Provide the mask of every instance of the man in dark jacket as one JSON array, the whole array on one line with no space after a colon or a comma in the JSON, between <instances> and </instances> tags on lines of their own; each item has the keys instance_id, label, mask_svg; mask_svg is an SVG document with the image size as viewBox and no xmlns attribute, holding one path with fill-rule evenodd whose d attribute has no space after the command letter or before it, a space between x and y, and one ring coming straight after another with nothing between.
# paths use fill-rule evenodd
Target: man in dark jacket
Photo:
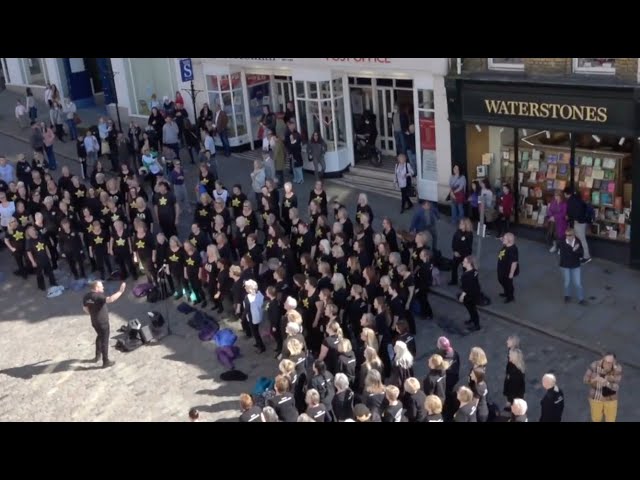
<instances>
[{"instance_id":1,"label":"man in dark jacket","mask_svg":"<svg viewBox=\"0 0 640 480\"><path fill-rule=\"evenodd\" d=\"M561 422L561 418L564 410L564 396L562 390L556 385L556 378L553 374L547 373L542 377L542 384L546 391L546 392L541 401L541 411L540 422Z\"/></svg>"},{"instance_id":2,"label":"man in dark jacket","mask_svg":"<svg viewBox=\"0 0 640 480\"><path fill-rule=\"evenodd\" d=\"M564 276L564 300L567 304L570 300L570 293L571 283L573 283L577 294L578 300L580 305L585 305L584 292L581 283L581 259L583 255L583 247L581 241L577 239L573 229L567 229L565 237L565 241L559 244L560 262L560 267Z\"/></svg>"},{"instance_id":3,"label":"man in dark jacket","mask_svg":"<svg viewBox=\"0 0 640 480\"><path fill-rule=\"evenodd\" d=\"M564 194L567 205L567 215L569 224L575 231L576 236L580 241L584 249L582 262L587 263L591 261L590 253L586 239L586 230L589 223L588 214L587 215L588 209L587 205L579 195L572 191L570 187L564 189Z\"/></svg>"}]
</instances>

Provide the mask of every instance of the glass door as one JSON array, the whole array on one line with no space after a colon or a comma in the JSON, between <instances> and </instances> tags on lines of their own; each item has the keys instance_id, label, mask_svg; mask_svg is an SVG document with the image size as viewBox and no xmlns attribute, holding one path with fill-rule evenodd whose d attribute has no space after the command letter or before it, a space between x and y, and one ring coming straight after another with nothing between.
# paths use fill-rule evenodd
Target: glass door
<instances>
[{"instance_id":1,"label":"glass door","mask_svg":"<svg viewBox=\"0 0 640 480\"><path fill-rule=\"evenodd\" d=\"M280 79L275 79L275 88L276 90L273 101L274 113L284 113L286 110L286 104L289 102L294 102L294 98L293 83L291 79L286 80Z\"/></svg>"},{"instance_id":2,"label":"glass door","mask_svg":"<svg viewBox=\"0 0 640 480\"><path fill-rule=\"evenodd\" d=\"M395 156L395 144L392 121L393 117L394 95L394 89L391 87L377 87L377 109L376 113L377 121L379 147L383 154L388 155Z\"/></svg>"}]
</instances>

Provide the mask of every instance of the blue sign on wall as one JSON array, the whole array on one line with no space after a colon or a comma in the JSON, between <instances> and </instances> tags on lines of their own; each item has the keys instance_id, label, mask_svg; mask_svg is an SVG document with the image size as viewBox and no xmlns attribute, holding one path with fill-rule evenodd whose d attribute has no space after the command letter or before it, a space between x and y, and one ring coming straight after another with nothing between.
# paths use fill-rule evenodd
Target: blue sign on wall
<instances>
[{"instance_id":1,"label":"blue sign on wall","mask_svg":"<svg viewBox=\"0 0 640 480\"><path fill-rule=\"evenodd\" d=\"M185 59L180 59L180 68L181 78L183 82L192 81L194 78L191 58Z\"/></svg>"}]
</instances>

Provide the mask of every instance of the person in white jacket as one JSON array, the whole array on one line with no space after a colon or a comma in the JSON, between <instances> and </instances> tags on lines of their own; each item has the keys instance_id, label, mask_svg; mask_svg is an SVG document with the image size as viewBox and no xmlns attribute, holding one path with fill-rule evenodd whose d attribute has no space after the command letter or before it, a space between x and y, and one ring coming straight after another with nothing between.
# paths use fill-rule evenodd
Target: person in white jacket
<instances>
[{"instance_id":1,"label":"person in white jacket","mask_svg":"<svg viewBox=\"0 0 640 480\"><path fill-rule=\"evenodd\" d=\"M407 158L405 154L399 154L397 158L397 163L395 169L395 175L394 182L397 188L399 188L401 192L401 215L406 210L410 210L413 206L411 201L412 179L415 172L409 163L407 163Z\"/></svg>"},{"instance_id":2,"label":"person in white jacket","mask_svg":"<svg viewBox=\"0 0 640 480\"><path fill-rule=\"evenodd\" d=\"M264 296L258 289L257 283L253 280L248 280L243 284L247 295L245 296L244 305L243 328L247 336L253 336L258 353L264 353L266 349L260 334L259 326L263 319L263 312Z\"/></svg>"}]
</instances>

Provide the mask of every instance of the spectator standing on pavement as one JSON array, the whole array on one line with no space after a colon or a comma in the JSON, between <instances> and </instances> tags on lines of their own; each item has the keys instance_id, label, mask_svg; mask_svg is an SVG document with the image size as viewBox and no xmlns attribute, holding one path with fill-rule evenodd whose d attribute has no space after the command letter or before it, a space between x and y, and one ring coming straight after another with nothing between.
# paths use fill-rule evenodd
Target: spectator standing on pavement
<instances>
[{"instance_id":1,"label":"spectator standing on pavement","mask_svg":"<svg viewBox=\"0 0 640 480\"><path fill-rule=\"evenodd\" d=\"M27 110L21 100L17 100L15 111L15 115L18 125L22 129L28 127L29 123Z\"/></svg>"},{"instance_id":2,"label":"spectator standing on pavement","mask_svg":"<svg viewBox=\"0 0 640 480\"><path fill-rule=\"evenodd\" d=\"M200 152L201 148L201 142L200 138L199 131L190 121L188 118L185 118L183 124L183 135L187 150L189 154L192 164L195 164L195 159L199 157Z\"/></svg>"},{"instance_id":3,"label":"spectator standing on pavement","mask_svg":"<svg viewBox=\"0 0 640 480\"><path fill-rule=\"evenodd\" d=\"M262 189L265 185L266 179L266 173L264 167L263 162L259 160L254 160L254 170L250 173L252 189L254 190L256 205L260 206L262 203Z\"/></svg>"},{"instance_id":4,"label":"spectator standing on pavement","mask_svg":"<svg viewBox=\"0 0 640 480\"><path fill-rule=\"evenodd\" d=\"M215 131L218 136L223 147L224 154L227 158L231 155L230 146L228 136L228 117L226 113L222 110L220 105L216 103L213 123L215 127Z\"/></svg>"},{"instance_id":5,"label":"spectator standing on pavement","mask_svg":"<svg viewBox=\"0 0 640 480\"><path fill-rule=\"evenodd\" d=\"M54 150L53 145L55 141L55 136L54 132L52 128L48 128L43 121L42 125L43 131L43 140L44 148L46 155L48 167L51 171L55 171L57 168L57 163Z\"/></svg>"},{"instance_id":6,"label":"spectator standing on pavement","mask_svg":"<svg viewBox=\"0 0 640 480\"><path fill-rule=\"evenodd\" d=\"M503 395L508 399L504 410L508 411L516 398L524 399L526 385L525 380L525 365L523 353L519 348L513 348L509 350L503 389Z\"/></svg>"},{"instance_id":7,"label":"spectator standing on pavement","mask_svg":"<svg viewBox=\"0 0 640 480\"><path fill-rule=\"evenodd\" d=\"M542 385L545 390L545 394L541 400L541 409L540 422L561 422L561 420L564 408L564 395L561 389L557 385L556 376L550 373L546 373L542 379Z\"/></svg>"},{"instance_id":8,"label":"spectator standing on pavement","mask_svg":"<svg viewBox=\"0 0 640 480\"><path fill-rule=\"evenodd\" d=\"M569 227L573 227L576 237L580 242L583 249L583 263L589 263L591 260L589 249L586 237L586 232L589 222L587 205L577 192L573 192L570 187L566 187L564 191L564 195L567 205L566 210Z\"/></svg>"},{"instance_id":9,"label":"spectator standing on pavement","mask_svg":"<svg viewBox=\"0 0 640 480\"><path fill-rule=\"evenodd\" d=\"M15 181L15 177L14 170L13 166L9 163L7 158L3 155L0 155L0 180L1 180L8 184Z\"/></svg>"},{"instance_id":10,"label":"spectator standing on pavement","mask_svg":"<svg viewBox=\"0 0 640 480\"><path fill-rule=\"evenodd\" d=\"M164 118L160 112L159 108L154 107L151 111L148 121L148 126L152 128L155 133L156 139L162 139L163 127L165 122Z\"/></svg>"},{"instance_id":11,"label":"spectator standing on pavement","mask_svg":"<svg viewBox=\"0 0 640 480\"><path fill-rule=\"evenodd\" d=\"M449 198L451 203L452 215L452 221L455 226L458 223L460 219L464 217L464 204L466 200L466 185L467 183L466 178L462 173L459 165L454 165L453 168L452 174L449 181L450 192L449 193Z\"/></svg>"},{"instance_id":12,"label":"spectator standing on pavement","mask_svg":"<svg viewBox=\"0 0 640 480\"><path fill-rule=\"evenodd\" d=\"M197 126L199 130L206 129L207 122L213 122L213 113L209 107L208 103L205 103L201 109L199 113L198 119Z\"/></svg>"},{"instance_id":13,"label":"spectator standing on pavement","mask_svg":"<svg viewBox=\"0 0 640 480\"><path fill-rule=\"evenodd\" d=\"M438 240L437 225L438 216L436 209L432 207L431 203L426 200L421 200L420 205L415 212L412 219L409 229L410 233L418 233L427 231L431 234L432 242L432 251L437 251L437 238Z\"/></svg>"},{"instance_id":14,"label":"spectator standing on pavement","mask_svg":"<svg viewBox=\"0 0 640 480\"><path fill-rule=\"evenodd\" d=\"M165 123L162 128L162 142L165 147L171 149L174 153L177 159L179 159L179 128L177 124L173 121L173 116L167 115L165 119Z\"/></svg>"},{"instance_id":15,"label":"spectator standing on pavement","mask_svg":"<svg viewBox=\"0 0 640 480\"><path fill-rule=\"evenodd\" d=\"M403 214L405 210L410 210L413 206L411 199L412 179L414 175L413 167L407 163L407 158L403 153L397 156L397 163L395 167L395 174L394 182L397 188L399 188L401 193L401 214Z\"/></svg>"},{"instance_id":16,"label":"spectator standing on pavement","mask_svg":"<svg viewBox=\"0 0 640 480\"><path fill-rule=\"evenodd\" d=\"M507 183L502 186L502 194L499 199L498 204L498 216L497 223L498 237L500 238L509 231L511 219L513 212L515 201L511 188Z\"/></svg>"},{"instance_id":17,"label":"spectator standing on pavement","mask_svg":"<svg viewBox=\"0 0 640 480\"><path fill-rule=\"evenodd\" d=\"M285 184L285 178L284 173L286 161L285 157L286 157L285 147L283 141L273 133L269 133L269 141L274 163L275 173L278 183L278 188L282 188ZM288 217L283 217L284 221L288 222Z\"/></svg>"},{"instance_id":18,"label":"spectator standing on pavement","mask_svg":"<svg viewBox=\"0 0 640 480\"><path fill-rule=\"evenodd\" d=\"M77 140L78 134L77 135L76 119L76 115L77 109L75 104L68 96L65 100L63 111L71 140L73 141Z\"/></svg>"},{"instance_id":19,"label":"spectator standing on pavement","mask_svg":"<svg viewBox=\"0 0 640 480\"><path fill-rule=\"evenodd\" d=\"M50 121L52 128L55 128L55 134L58 139L62 142L64 142L64 115L62 107L58 102L54 102L52 107L50 111Z\"/></svg>"},{"instance_id":20,"label":"spectator standing on pavement","mask_svg":"<svg viewBox=\"0 0 640 480\"><path fill-rule=\"evenodd\" d=\"M44 99L48 106L51 108L53 107L53 100L52 89L51 84L47 84L45 89L44 92Z\"/></svg>"},{"instance_id":21,"label":"spectator standing on pavement","mask_svg":"<svg viewBox=\"0 0 640 480\"><path fill-rule=\"evenodd\" d=\"M515 236L511 233L506 233L502 239L503 246L498 255L498 261L497 268L498 280L504 291L500 296L505 297L504 303L510 303L514 301L514 286L513 282L515 278L520 273L518 249L515 243Z\"/></svg>"},{"instance_id":22,"label":"spectator standing on pavement","mask_svg":"<svg viewBox=\"0 0 640 480\"><path fill-rule=\"evenodd\" d=\"M546 221L548 222L549 236L551 240L551 247L549 251L551 253L555 253L565 238L565 233L567 229L567 203L563 194L561 191L556 191L547 211L547 216Z\"/></svg>"},{"instance_id":23,"label":"spectator standing on pavement","mask_svg":"<svg viewBox=\"0 0 640 480\"><path fill-rule=\"evenodd\" d=\"M471 256L466 256L463 262L462 291L459 297L460 302L463 303L469 314L470 318L465 323L471 331L476 331L480 330L479 315L477 309L477 305L480 301L481 291L478 272L475 263L475 259Z\"/></svg>"},{"instance_id":24,"label":"spectator standing on pavement","mask_svg":"<svg viewBox=\"0 0 640 480\"><path fill-rule=\"evenodd\" d=\"M30 142L31 140L31 146L34 151L40 153L44 155L45 154L44 143L44 132L42 128L42 124L32 123L31 128L32 128L31 137Z\"/></svg>"},{"instance_id":25,"label":"spectator standing on pavement","mask_svg":"<svg viewBox=\"0 0 640 480\"><path fill-rule=\"evenodd\" d=\"M313 162L315 176L316 180L321 180L324 176L326 170L325 155L327 148L326 142L321 138L320 132L316 131L315 130L308 145L308 154L309 160Z\"/></svg>"},{"instance_id":26,"label":"spectator standing on pavement","mask_svg":"<svg viewBox=\"0 0 640 480\"><path fill-rule=\"evenodd\" d=\"M98 122L98 134L100 145L99 156L109 155L110 151L108 141L108 133L109 127L106 119L101 116Z\"/></svg>"},{"instance_id":27,"label":"spectator standing on pavement","mask_svg":"<svg viewBox=\"0 0 640 480\"><path fill-rule=\"evenodd\" d=\"M85 133L84 142L84 146L86 153L88 166L92 166L91 165L95 166L97 162L100 148L100 145L95 135L89 130ZM86 170L85 172L85 178L86 176Z\"/></svg>"},{"instance_id":28,"label":"spectator standing on pavement","mask_svg":"<svg viewBox=\"0 0 640 480\"><path fill-rule=\"evenodd\" d=\"M603 418L605 422L615 422L617 414L619 389L622 376L622 367L613 353L607 353L599 360L592 363L588 369L584 377L584 383L590 386L589 401L590 405L592 422L602 422Z\"/></svg>"},{"instance_id":29,"label":"spectator standing on pavement","mask_svg":"<svg viewBox=\"0 0 640 480\"><path fill-rule=\"evenodd\" d=\"M175 197L182 210L188 211L189 207L187 195L187 190L185 184L185 175L180 160L174 160L174 169L170 172L169 176Z\"/></svg>"},{"instance_id":30,"label":"spectator standing on pavement","mask_svg":"<svg viewBox=\"0 0 640 480\"><path fill-rule=\"evenodd\" d=\"M288 153L291 168L293 172L293 183L301 184L304 183L302 148L302 138L296 129L295 123L288 123L289 130L286 134L285 141L285 146Z\"/></svg>"},{"instance_id":31,"label":"spectator standing on pavement","mask_svg":"<svg viewBox=\"0 0 640 480\"><path fill-rule=\"evenodd\" d=\"M131 121L128 132L128 144L130 151L130 155L134 156L134 162L135 168L132 170L136 170L139 164L139 160L143 143L142 136L142 131L136 122Z\"/></svg>"},{"instance_id":32,"label":"spectator standing on pavement","mask_svg":"<svg viewBox=\"0 0 640 480\"><path fill-rule=\"evenodd\" d=\"M33 94L31 88L27 86L26 91L25 106L28 112L29 118L31 122L35 122L37 119L37 108Z\"/></svg>"},{"instance_id":33,"label":"spectator standing on pavement","mask_svg":"<svg viewBox=\"0 0 640 480\"><path fill-rule=\"evenodd\" d=\"M564 302L567 303L571 300L571 286L572 282L576 292L577 298L580 305L586 305L583 288L581 282L581 259L583 256L583 248L581 242L575 236L574 229L567 229L565 233L565 239L559 243L560 257L560 268L563 274L564 286Z\"/></svg>"}]
</instances>

